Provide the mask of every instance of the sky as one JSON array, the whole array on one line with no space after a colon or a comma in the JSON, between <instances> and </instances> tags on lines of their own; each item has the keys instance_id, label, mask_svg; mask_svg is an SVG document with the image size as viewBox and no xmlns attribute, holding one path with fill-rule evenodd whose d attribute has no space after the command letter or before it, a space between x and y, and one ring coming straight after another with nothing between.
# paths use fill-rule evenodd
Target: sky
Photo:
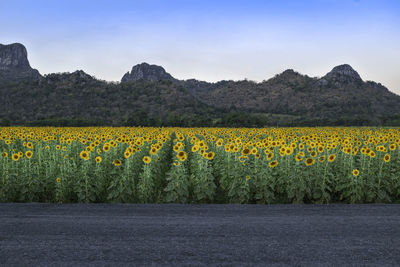
<instances>
[{"instance_id":1,"label":"sky","mask_svg":"<svg viewBox=\"0 0 400 267\"><path fill-rule=\"evenodd\" d=\"M188 79L193 78L213 82L221 80L238 80L247 79L257 81L267 80L289 68L312 77L322 77L335 66L346 63L351 65L364 80L371 80L382 83L392 91L400 95L400 1L394 0L264 0L92 0L0 0L0 44L23 43L28 51L28 58L32 67L38 69L41 74L60 72L71 72L80 69L102 80L117 81L135 65L144 62L163 66L176 79Z\"/></svg>"}]
</instances>

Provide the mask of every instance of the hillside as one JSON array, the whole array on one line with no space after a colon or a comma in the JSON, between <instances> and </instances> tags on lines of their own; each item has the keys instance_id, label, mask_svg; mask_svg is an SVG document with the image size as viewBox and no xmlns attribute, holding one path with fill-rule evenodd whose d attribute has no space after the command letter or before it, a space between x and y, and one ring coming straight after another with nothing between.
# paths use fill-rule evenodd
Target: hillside
<instances>
[{"instance_id":1,"label":"hillside","mask_svg":"<svg viewBox=\"0 0 400 267\"><path fill-rule=\"evenodd\" d=\"M114 83L98 80L81 70L70 73L54 73L43 76L29 65L26 48L21 44L0 45L0 119L3 124L72 124L80 123L110 125L152 125L221 126L303 125L324 124L328 125L347 124L393 124L400 123L400 97L378 83L370 81L363 81L358 73L350 66L346 64L335 67L322 78L312 78L292 70L287 70L266 81L258 83L246 80L240 81L223 81L212 83L193 79L187 80L177 80L160 66L143 63L133 66L132 70L123 75L120 83Z\"/></svg>"}]
</instances>

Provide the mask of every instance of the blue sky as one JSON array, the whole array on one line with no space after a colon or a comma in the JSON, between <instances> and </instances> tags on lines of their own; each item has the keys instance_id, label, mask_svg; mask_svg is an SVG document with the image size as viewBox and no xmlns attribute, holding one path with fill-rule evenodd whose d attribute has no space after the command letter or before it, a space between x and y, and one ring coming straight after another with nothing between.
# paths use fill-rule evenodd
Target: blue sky
<instances>
[{"instance_id":1,"label":"blue sky","mask_svg":"<svg viewBox=\"0 0 400 267\"><path fill-rule=\"evenodd\" d=\"M380 82L394 92L400 94L400 21L400 1L330 0L281 1L275 0L255 1L163 0L112 1L108 0L36 0L0 0L0 44L19 42L27 46L30 63L43 74L81 69L98 78L106 80L119 80L133 65L143 62L161 65L177 79L195 78L208 81L248 79L258 81L266 80L289 68L310 76L323 76L336 65L347 63L357 70L363 79Z\"/></svg>"}]
</instances>

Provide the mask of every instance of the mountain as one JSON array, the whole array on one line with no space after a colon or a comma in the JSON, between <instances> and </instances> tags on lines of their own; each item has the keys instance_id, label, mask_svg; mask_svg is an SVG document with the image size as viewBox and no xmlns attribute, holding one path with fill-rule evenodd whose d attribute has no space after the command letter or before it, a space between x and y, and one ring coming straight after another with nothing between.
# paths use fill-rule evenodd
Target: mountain
<instances>
[{"instance_id":1,"label":"mountain","mask_svg":"<svg viewBox=\"0 0 400 267\"><path fill-rule=\"evenodd\" d=\"M343 83L362 83L362 80L360 76L351 66L347 64L343 64L335 67L328 73L325 75L324 79L329 81L333 81L338 86Z\"/></svg>"},{"instance_id":2,"label":"mountain","mask_svg":"<svg viewBox=\"0 0 400 267\"><path fill-rule=\"evenodd\" d=\"M0 45L0 123L43 125L50 124L75 125L78 121L89 124L118 125L164 125L187 126L250 126L281 125L367 125L400 124L400 97L379 83L363 80L357 72L348 64L336 66L324 76L319 78L306 76L290 68L263 82L225 80L213 83L194 79L184 80L176 79L162 67L145 63L136 65L122 77L121 83L113 83L99 80L81 70L70 73L54 73L41 76L38 71L30 67L25 47L19 43L10 45Z\"/></svg>"},{"instance_id":3,"label":"mountain","mask_svg":"<svg viewBox=\"0 0 400 267\"><path fill-rule=\"evenodd\" d=\"M18 43L13 44L5 45L0 44L0 82L10 82L30 80L38 80L41 76L36 69L32 69L29 63L27 56L27 50L23 45Z\"/></svg>"},{"instance_id":4,"label":"mountain","mask_svg":"<svg viewBox=\"0 0 400 267\"><path fill-rule=\"evenodd\" d=\"M256 83L249 81L228 82L210 91L191 91L197 98L201 99L203 103L228 110L233 108L238 110L295 115L311 117L333 118L339 116L385 116L391 114L400 114L400 96L396 95L380 84L373 82L364 82L356 71L349 65L336 66L322 78L313 78L291 70L287 70L264 82Z\"/></svg>"},{"instance_id":5,"label":"mountain","mask_svg":"<svg viewBox=\"0 0 400 267\"><path fill-rule=\"evenodd\" d=\"M142 63L132 67L132 69L130 73L128 72L122 77L121 82L135 81L143 79L144 80L154 81L165 80L173 81L177 80L175 79L168 73L167 73L163 67L155 65L151 65L147 63Z\"/></svg>"}]
</instances>

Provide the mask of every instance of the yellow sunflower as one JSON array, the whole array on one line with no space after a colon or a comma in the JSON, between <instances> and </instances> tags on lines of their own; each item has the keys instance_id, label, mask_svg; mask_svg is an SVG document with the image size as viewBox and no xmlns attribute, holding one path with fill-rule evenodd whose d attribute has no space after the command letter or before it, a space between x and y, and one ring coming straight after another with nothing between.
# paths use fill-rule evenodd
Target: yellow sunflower
<instances>
[{"instance_id":1,"label":"yellow sunflower","mask_svg":"<svg viewBox=\"0 0 400 267\"><path fill-rule=\"evenodd\" d=\"M273 168L277 166L278 165L278 161L274 160L276 161L273 161L269 162L269 167Z\"/></svg>"},{"instance_id":2,"label":"yellow sunflower","mask_svg":"<svg viewBox=\"0 0 400 267\"><path fill-rule=\"evenodd\" d=\"M31 151L27 151L26 150L25 155L29 160L33 155L33 152Z\"/></svg>"},{"instance_id":3,"label":"yellow sunflower","mask_svg":"<svg viewBox=\"0 0 400 267\"><path fill-rule=\"evenodd\" d=\"M187 155L185 151L179 151L177 154L178 159L183 162L184 161L187 159Z\"/></svg>"},{"instance_id":4,"label":"yellow sunflower","mask_svg":"<svg viewBox=\"0 0 400 267\"><path fill-rule=\"evenodd\" d=\"M14 161L18 161L20 157L18 153L16 153L12 155L12 158Z\"/></svg>"},{"instance_id":5,"label":"yellow sunflower","mask_svg":"<svg viewBox=\"0 0 400 267\"><path fill-rule=\"evenodd\" d=\"M143 162L147 164L149 164L151 162L151 158L148 156L144 156L143 158Z\"/></svg>"},{"instance_id":6,"label":"yellow sunflower","mask_svg":"<svg viewBox=\"0 0 400 267\"><path fill-rule=\"evenodd\" d=\"M215 154L214 152L208 152L206 157L208 160L212 160L214 158Z\"/></svg>"},{"instance_id":7,"label":"yellow sunflower","mask_svg":"<svg viewBox=\"0 0 400 267\"><path fill-rule=\"evenodd\" d=\"M89 153L86 151L81 151L80 153L80 157L85 160L89 160Z\"/></svg>"},{"instance_id":8,"label":"yellow sunflower","mask_svg":"<svg viewBox=\"0 0 400 267\"><path fill-rule=\"evenodd\" d=\"M107 143L106 142L103 146L103 150L104 152L108 152L110 149L110 145Z\"/></svg>"},{"instance_id":9,"label":"yellow sunflower","mask_svg":"<svg viewBox=\"0 0 400 267\"><path fill-rule=\"evenodd\" d=\"M310 166L314 164L315 163L315 159L311 158L308 158L304 161L306 166Z\"/></svg>"},{"instance_id":10,"label":"yellow sunflower","mask_svg":"<svg viewBox=\"0 0 400 267\"><path fill-rule=\"evenodd\" d=\"M122 164L121 160L114 160L113 163L114 166L120 166Z\"/></svg>"},{"instance_id":11,"label":"yellow sunflower","mask_svg":"<svg viewBox=\"0 0 400 267\"><path fill-rule=\"evenodd\" d=\"M354 169L352 172L353 176L357 177L360 173L358 169Z\"/></svg>"},{"instance_id":12,"label":"yellow sunflower","mask_svg":"<svg viewBox=\"0 0 400 267\"><path fill-rule=\"evenodd\" d=\"M389 154L385 154L384 158L383 159L386 163L390 161L391 157Z\"/></svg>"}]
</instances>

